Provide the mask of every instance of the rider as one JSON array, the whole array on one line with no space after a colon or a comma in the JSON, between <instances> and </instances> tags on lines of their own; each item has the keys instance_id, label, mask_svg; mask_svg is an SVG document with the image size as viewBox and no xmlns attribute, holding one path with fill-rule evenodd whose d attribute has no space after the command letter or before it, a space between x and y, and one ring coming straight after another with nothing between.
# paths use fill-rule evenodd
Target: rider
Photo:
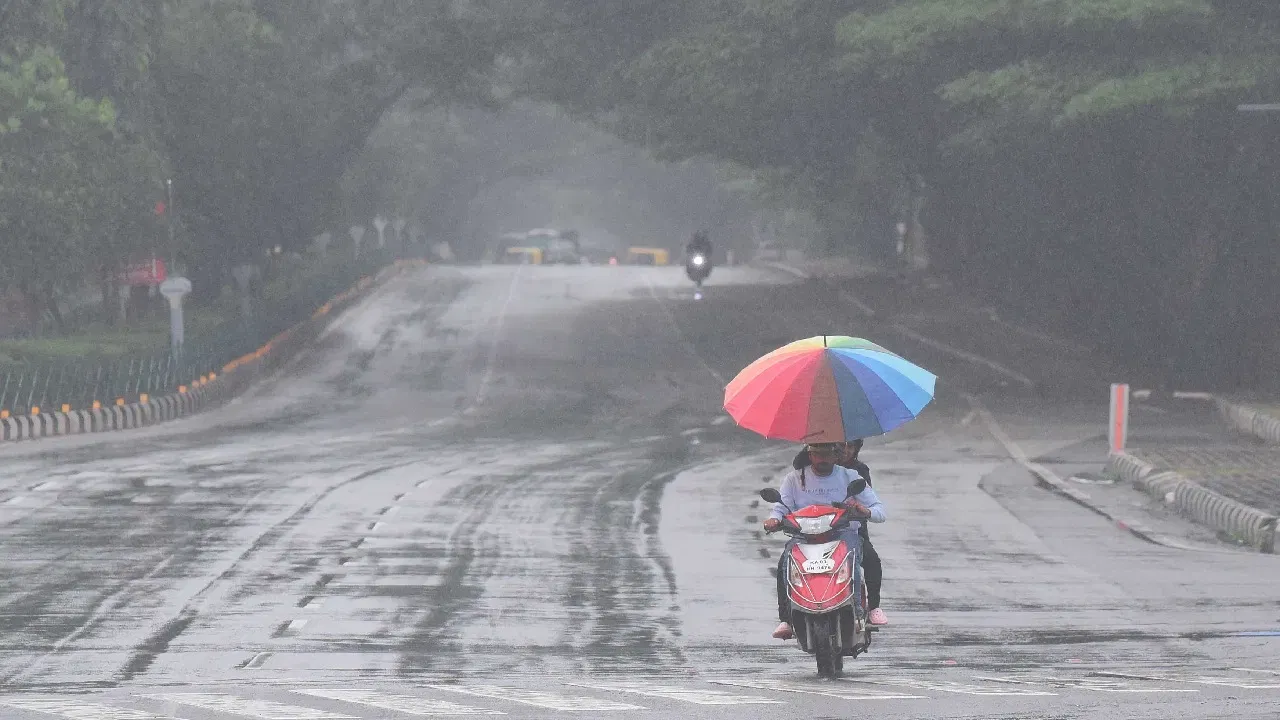
<instances>
[{"instance_id":1,"label":"rider","mask_svg":"<svg viewBox=\"0 0 1280 720\"><path fill-rule=\"evenodd\" d=\"M862 564L868 597L868 623L874 626L888 625L887 616L880 607L883 574L881 558L869 539L868 527L864 522L860 527L863 551ZM871 473L869 467L858 458L864 442L861 438L842 444L840 455L837 462L841 466L854 470L871 485ZM793 466L797 471L812 464L807 450L802 448L793 460Z\"/></svg>"},{"instance_id":2,"label":"rider","mask_svg":"<svg viewBox=\"0 0 1280 720\"><path fill-rule=\"evenodd\" d=\"M790 472L782 481L779 491L783 502L775 506L770 517L764 521L764 529L769 532L778 530L782 518L788 511L797 511L812 505L844 500L850 505L854 514L874 522L885 522L886 516L882 503L869 485L854 498L846 500L848 485L859 477L856 473L836 463L843 443L812 443L805 446L813 465ZM787 569L789 565L785 560L795 539L788 542L780 559L777 581L780 623L772 635L779 639L790 639L793 635L790 625L790 601L787 594ZM841 534L851 547L859 546L854 540L857 530L847 529Z\"/></svg>"},{"instance_id":3,"label":"rider","mask_svg":"<svg viewBox=\"0 0 1280 720\"><path fill-rule=\"evenodd\" d=\"M709 262L712 251L712 245L710 240L708 231L706 229L695 232L685 248L686 258L690 258L696 253L701 252L706 256Z\"/></svg>"}]
</instances>

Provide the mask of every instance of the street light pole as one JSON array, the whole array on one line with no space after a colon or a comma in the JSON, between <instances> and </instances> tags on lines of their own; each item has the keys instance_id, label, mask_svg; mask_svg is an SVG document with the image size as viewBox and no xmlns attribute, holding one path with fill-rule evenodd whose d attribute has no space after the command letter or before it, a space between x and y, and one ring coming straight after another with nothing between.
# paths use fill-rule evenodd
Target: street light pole
<instances>
[{"instance_id":1,"label":"street light pole","mask_svg":"<svg viewBox=\"0 0 1280 720\"><path fill-rule=\"evenodd\" d=\"M170 178L166 180L166 187L168 208L168 212L166 213L169 242L168 252L169 258L169 273L175 272L176 258L176 238L174 222L174 203L173 182Z\"/></svg>"}]
</instances>

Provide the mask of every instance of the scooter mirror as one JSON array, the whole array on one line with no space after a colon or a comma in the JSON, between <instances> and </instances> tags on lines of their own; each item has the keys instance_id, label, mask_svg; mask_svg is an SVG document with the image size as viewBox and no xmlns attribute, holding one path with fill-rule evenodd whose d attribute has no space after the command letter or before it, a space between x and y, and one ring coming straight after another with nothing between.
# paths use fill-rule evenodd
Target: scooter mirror
<instances>
[{"instance_id":1,"label":"scooter mirror","mask_svg":"<svg viewBox=\"0 0 1280 720\"><path fill-rule=\"evenodd\" d=\"M858 495L866 489L867 483L864 478L859 477L858 479L851 481L847 487L847 497L854 497Z\"/></svg>"},{"instance_id":2,"label":"scooter mirror","mask_svg":"<svg viewBox=\"0 0 1280 720\"><path fill-rule=\"evenodd\" d=\"M775 503L781 502L781 496L778 490L774 488L766 488L759 491L759 496L764 500L768 502Z\"/></svg>"}]
</instances>

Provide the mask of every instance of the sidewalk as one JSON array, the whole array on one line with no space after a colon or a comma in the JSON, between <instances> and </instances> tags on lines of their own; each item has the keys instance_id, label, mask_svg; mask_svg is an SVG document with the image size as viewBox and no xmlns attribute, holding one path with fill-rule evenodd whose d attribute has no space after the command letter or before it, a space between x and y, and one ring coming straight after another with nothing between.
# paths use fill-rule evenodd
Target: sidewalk
<instances>
[{"instance_id":1,"label":"sidewalk","mask_svg":"<svg viewBox=\"0 0 1280 720\"><path fill-rule=\"evenodd\" d=\"M1136 404L1125 454L1112 456L1109 468L1131 484L1215 530L1267 552L1274 552L1277 519L1280 515L1280 444L1270 445L1230 427L1214 402L1169 400L1162 403ZM1138 416L1138 408L1147 410Z\"/></svg>"}]
</instances>

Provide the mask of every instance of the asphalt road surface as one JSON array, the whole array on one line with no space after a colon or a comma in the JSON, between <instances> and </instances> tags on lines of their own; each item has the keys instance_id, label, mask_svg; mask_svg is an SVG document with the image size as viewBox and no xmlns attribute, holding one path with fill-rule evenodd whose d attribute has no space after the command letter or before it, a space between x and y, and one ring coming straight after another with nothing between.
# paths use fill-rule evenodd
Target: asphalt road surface
<instances>
[{"instance_id":1,"label":"asphalt road surface","mask_svg":"<svg viewBox=\"0 0 1280 720\"><path fill-rule=\"evenodd\" d=\"M1224 547L1172 548L1145 542L1075 503L1042 489L1018 462L1089 444L1102 432L1106 378L1088 351L965 312L894 316L896 300L870 282L835 290L756 268L718 268L699 302L678 267L436 267L400 276L337 321L312 353L222 410L164 426L108 436L55 439L0 449L0 718L86 720L399 718L474 715L550 717L829 718L1273 718L1280 697L1280 621L1280 561ZM781 540L761 537L755 489L776 483L796 447L761 440L724 422L723 383L749 361L782 343L824 331L870 336L941 375L940 396L921 419L864 449L890 517L871 531L886 567L884 606L892 623L838 681L817 681L812 658L768 636L776 622L771 569Z\"/></svg>"}]
</instances>

